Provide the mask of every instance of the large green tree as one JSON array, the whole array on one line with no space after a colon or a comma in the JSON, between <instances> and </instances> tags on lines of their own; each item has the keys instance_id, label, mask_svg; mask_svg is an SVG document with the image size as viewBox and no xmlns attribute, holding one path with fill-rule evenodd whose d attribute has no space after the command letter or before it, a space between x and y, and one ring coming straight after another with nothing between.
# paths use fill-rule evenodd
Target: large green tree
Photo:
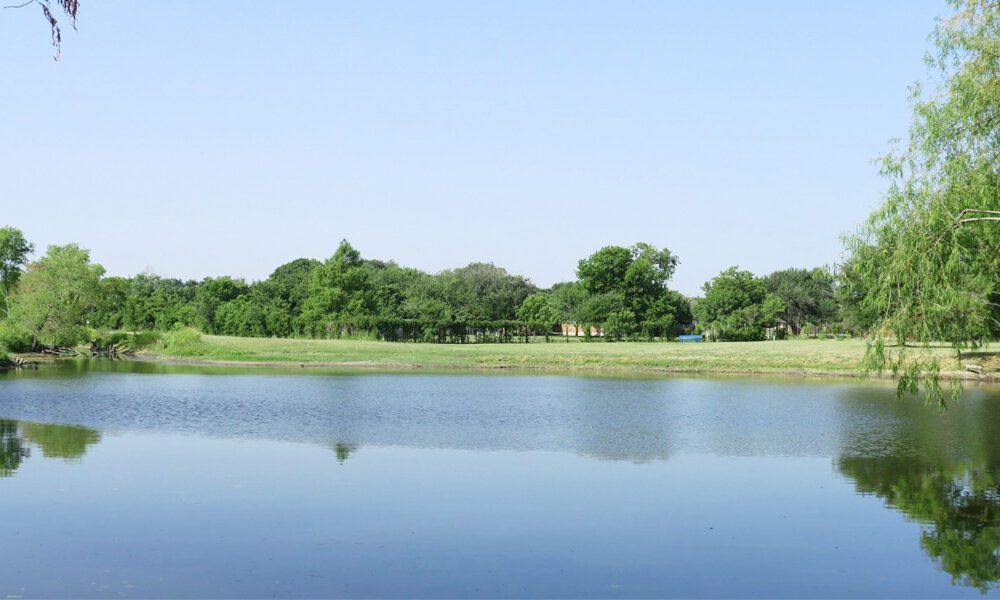
<instances>
[{"instance_id":1,"label":"large green tree","mask_svg":"<svg viewBox=\"0 0 1000 600\"><path fill-rule=\"evenodd\" d=\"M14 293L23 268L27 262L28 257L34 249L33 245L28 242L21 231L13 227L1 227L0 232L0 309L3 317L8 314L10 306L10 296Z\"/></svg>"},{"instance_id":2,"label":"large green tree","mask_svg":"<svg viewBox=\"0 0 1000 600\"><path fill-rule=\"evenodd\" d=\"M628 248L620 246L606 246L586 258L579 261L577 269L577 277L586 290L591 294L618 293L624 292L624 285L626 274L634 259L632 251Z\"/></svg>"},{"instance_id":3,"label":"large green tree","mask_svg":"<svg viewBox=\"0 0 1000 600\"><path fill-rule=\"evenodd\" d=\"M647 321L651 317L660 322L664 322L663 305L658 303L668 291L667 284L675 270L679 260L667 249L659 249L647 243L638 243L628 248L617 246L606 246L578 263L577 275L581 284L592 298L582 306L584 312L582 320L597 323L606 321L614 315L615 329L620 330L624 318L630 314L636 326ZM607 308L609 312L597 311L598 307ZM610 296L618 297L618 302L611 301Z\"/></svg>"},{"instance_id":4,"label":"large green tree","mask_svg":"<svg viewBox=\"0 0 1000 600\"><path fill-rule=\"evenodd\" d=\"M195 295L195 303L197 326L207 333L222 333L217 318L216 313L221 306L248 293L250 288L244 281L227 276L204 279L197 288Z\"/></svg>"},{"instance_id":5,"label":"large green tree","mask_svg":"<svg viewBox=\"0 0 1000 600\"><path fill-rule=\"evenodd\" d=\"M271 274L265 282L269 287L268 294L281 299L285 302L292 317L296 317L301 314L302 308L309 293L309 282L313 271L323 263L314 259L300 258L280 266Z\"/></svg>"},{"instance_id":6,"label":"large green tree","mask_svg":"<svg viewBox=\"0 0 1000 600\"><path fill-rule=\"evenodd\" d=\"M177 325L196 325L198 321L194 300L199 284L193 281L183 281L171 278L164 278L154 275L140 274L129 280L121 316L122 327L132 330L167 330ZM109 322L115 319L111 314L104 319Z\"/></svg>"},{"instance_id":7,"label":"large green tree","mask_svg":"<svg viewBox=\"0 0 1000 600\"><path fill-rule=\"evenodd\" d=\"M103 266L90 263L89 251L81 248L75 244L60 246L50 246L45 256L29 265L19 283L18 292L11 306L10 316L14 326L26 332L31 338L33 347L69 347L86 340L88 336L88 320L101 299L100 279L104 272Z\"/></svg>"},{"instance_id":8,"label":"large green tree","mask_svg":"<svg viewBox=\"0 0 1000 600\"><path fill-rule=\"evenodd\" d=\"M735 266L727 269L703 285L704 296L697 305L697 318L704 325L719 321L728 315L749 306L762 303L766 295L766 290L762 281L752 273Z\"/></svg>"},{"instance_id":9,"label":"large green tree","mask_svg":"<svg viewBox=\"0 0 1000 600\"><path fill-rule=\"evenodd\" d=\"M757 277L752 273L734 266L724 271L703 286L705 294L696 305L695 314L702 330L707 332L713 337L728 341L752 341L764 339L766 328L774 325L777 318L787 310L785 304L777 294L768 294L763 280Z\"/></svg>"},{"instance_id":10,"label":"large green tree","mask_svg":"<svg viewBox=\"0 0 1000 600\"><path fill-rule=\"evenodd\" d=\"M819 325L835 321L838 316L838 308L835 296L834 277L829 271L819 268L809 270L792 268L774 272L764 278L765 290L781 299L784 309L778 316L786 322L793 335L798 335L806 324Z\"/></svg>"},{"instance_id":11,"label":"large green tree","mask_svg":"<svg viewBox=\"0 0 1000 600\"><path fill-rule=\"evenodd\" d=\"M302 329L313 334L322 336L339 335L339 330L335 330L336 325L348 320L371 315L373 311L373 303L370 291L370 275L359 252L346 240L342 240L333 256L312 270L308 289L309 293L304 303L300 318Z\"/></svg>"},{"instance_id":12,"label":"large green tree","mask_svg":"<svg viewBox=\"0 0 1000 600\"><path fill-rule=\"evenodd\" d=\"M863 230L848 241L854 256L854 282L864 294L861 303L865 311L878 316L873 331L875 337L865 361L866 369L880 371L889 367L901 374L899 391L916 391L923 380L931 397L943 402L936 376L939 365L903 348L908 341L923 344L946 342L956 349L977 348L996 336L1000 323L1000 176L1000 3L986 0L951 0L955 14L939 22L932 35L934 49L926 56L939 82L926 96L916 86L914 118L907 145L883 160L883 171L890 183L883 205L873 213ZM881 340L886 335L896 342L897 349L890 352Z\"/></svg>"},{"instance_id":13,"label":"large green tree","mask_svg":"<svg viewBox=\"0 0 1000 600\"><path fill-rule=\"evenodd\" d=\"M556 312L559 321L568 323L585 321L578 312L587 300L588 295L586 290L580 282L562 282L554 285L549 293L549 300Z\"/></svg>"},{"instance_id":14,"label":"large green tree","mask_svg":"<svg viewBox=\"0 0 1000 600\"><path fill-rule=\"evenodd\" d=\"M550 331L559 323L559 314L550 300L550 293L539 292L531 295L524 299L517 311L517 319L530 324L532 328L545 334L547 341Z\"/></svg>"}]
</instances>

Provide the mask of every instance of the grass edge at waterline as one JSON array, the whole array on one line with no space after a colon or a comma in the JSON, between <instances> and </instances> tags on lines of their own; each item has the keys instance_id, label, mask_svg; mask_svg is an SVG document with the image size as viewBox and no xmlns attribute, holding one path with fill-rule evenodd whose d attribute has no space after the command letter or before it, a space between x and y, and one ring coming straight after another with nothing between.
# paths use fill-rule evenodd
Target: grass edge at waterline
<instances>
[{"instance_id":1,"label":"grass edge at waterline","mask_svg":"<svg viewBox=\"0 0 1000 600\"><path fill-rule=\"evenodd\" d=\"M342 339L330 340L287 338L247 338L198 334L195 330L183 329L167 333L160 345L138 353L138 359L192 364L273 367L373 368L402 369L411 368L480 370L513 369L559 371L593 371L791 375L857 377L866 342L858 339L838 340L810 339L760 342L708 343L580 342L555 339L550 343L511 344L441 344L399 343ZM963 370L950 348L942 346L924 350L942 361L944 378L985 379ZM1000 357L987 356L980 360L994 369L1000 365Z\"/></svg>"}]
</instances>

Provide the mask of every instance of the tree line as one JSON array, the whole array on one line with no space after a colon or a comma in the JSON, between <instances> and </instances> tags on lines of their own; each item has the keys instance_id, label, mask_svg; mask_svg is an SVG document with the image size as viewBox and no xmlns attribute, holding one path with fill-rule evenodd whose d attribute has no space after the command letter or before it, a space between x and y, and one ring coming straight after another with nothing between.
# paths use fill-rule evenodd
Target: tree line
<instances>
[{"instance_id":1,"label":"tree line","mask_svg":"<svg viewBox=\"0 0 1000 600\"><path fill-rule=\"evenodd\" d=\"M0 227L0 344L15 351L63 348L98 340L108 331L163 331L189 326L208 334L256 337L359 338L399 341L468 343L524 341L533 336L560 335L564 323L587 339L594 330L602 340L671 340L683 333L703 333L711 339L738 341L764 339L769 332L776 335L863 330L851 297L842 293L836 273L826 269L786 269L761 278L733 266L705 284L703 297L691 299L667 286L679 261L669 250L644 243L604 247L578 262L577 278L542 290L528 279L486 262L430 274L389 261L366 259L345 240L326 261L301 258L277 267L265 280L250 282L224 275L196 281L141 274L131 277L105 276L104 268L91 262L89 252L75 244L50 246L42 257L28 261L35 247L14 227Z\"/></svg>"}]
</instances>

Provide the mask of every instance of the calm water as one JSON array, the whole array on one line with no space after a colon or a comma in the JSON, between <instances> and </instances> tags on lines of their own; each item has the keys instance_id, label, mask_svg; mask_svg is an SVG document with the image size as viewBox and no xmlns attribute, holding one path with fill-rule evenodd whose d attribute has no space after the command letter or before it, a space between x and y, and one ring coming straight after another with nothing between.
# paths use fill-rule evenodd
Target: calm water
<instances>
[{"instance_id":1,"label":"calm water","mask_svg":"<svg viewBox=\"0 0 1000 600\"><path fill-rule=\"evenodd\" d=\"M997 595L1000 559L1000 392L975 388L944 415L916 400L898 403L890 387L871 384L694 379L626 379L556 376L343 373L325 374L174 369L141 364L103 362L0 374L0 510L4 525L0 556L0 596L125 596L464 596L625 597L648 596L892 596L921 597Z\"/></svg>"}]
</instances>

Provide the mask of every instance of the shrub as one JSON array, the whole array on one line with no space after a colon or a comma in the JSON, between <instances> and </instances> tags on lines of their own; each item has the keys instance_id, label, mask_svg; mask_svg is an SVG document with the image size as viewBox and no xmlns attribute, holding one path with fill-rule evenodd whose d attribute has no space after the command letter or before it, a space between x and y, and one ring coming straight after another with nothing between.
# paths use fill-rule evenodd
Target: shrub
<instances>
[{"instance_id":1,"label":"shrub","mask_svg":"<svg viewBox=\"0 0 1000 600\"><path fill-rule=\"evenodd\" d=\"M7 351L18 352L26 352L31 350L32 342L30 334L19 328L9 321L0 322L0 347L6 348Z\"/></svg>"},{"instance_id":2,"label":"shrub","mask_svg":"<svg viewBox=\"0 0 1000 600\"><path fill-rule=\"evenodd\" d=\"M196 329L189 327L177 327L166 334L163 339L162 344L162 348L170 354L178 356L197 356L203 354L203 345L201 339L201 333Z\"/></svg>"},{"instance_id":3,"label":"shrub","mask_svg":"<svg viewBox=\"0 0 1000 600\"><path fill-rule=\"evenodd\" d=\"M631 311L626 309L612 313L604 324L604 330L606 341L617 341L626 339L634 333L636 328L635 323L635 314Z\"/></svg>"},{"instance_id":4,"label":"shrub","mask_svg":"<svg viewBox=\"0 0 1000 600\"><path fill-rule=\"evenodd\" d=\"M98 348L106 349L116 345L121 350L139 351L153 346L161 341L162 334L153 331L136 333L120 331L102 332L96 331L91 334L91 343Z\"/></svg>"}]
</instances>

